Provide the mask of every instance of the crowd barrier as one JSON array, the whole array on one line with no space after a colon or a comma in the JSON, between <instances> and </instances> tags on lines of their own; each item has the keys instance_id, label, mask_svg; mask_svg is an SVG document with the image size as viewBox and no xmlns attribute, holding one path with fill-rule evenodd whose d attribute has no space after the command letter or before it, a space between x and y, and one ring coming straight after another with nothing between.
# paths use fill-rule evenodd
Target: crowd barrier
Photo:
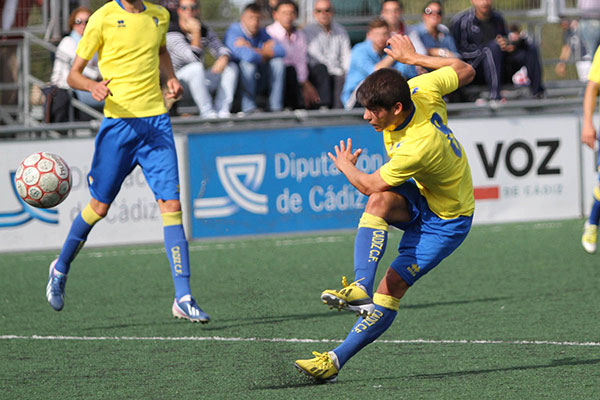
<instances>
[{"instance_id":1,"label":"crowd barrier","mask_svg":"<svg viewBox=\"0 0 600 400\"><path fill-rule=\"evenodd\" d=\"M367 199L351 186L326 155L341 139L352 138L354 145L364 149L357 165L365 172L373 172L387 160L380 135L364 122L342 125L324 122L319 125L300 125L286 128L256 127L249 129L211 129L210 125L195 129L193 124L187 125L187 134L176 134L184 211L188 236L197 239L297 232L326 231L355 228ZM470 162L476 197L475 224L523 221L541 221L582 217L590 207L592 189L596 181L594 152L579 144L581 111L566 111L547 114L452 116L449 124ZM0 149L0 251L23 251L60 248L72 221L89 199L86 181L93 149L93 137L76 139L5 141ZM162 241L162 225L157 206L140 170L136 169L124 184L107 217L96 226L88 239L88 245L93 246L156 242ZM69 197L54 210L33 209L18 198L11 178L22 158L36 150L60 154L69 164L73 175L73 189Z\"/></svg>"}]
</instances>

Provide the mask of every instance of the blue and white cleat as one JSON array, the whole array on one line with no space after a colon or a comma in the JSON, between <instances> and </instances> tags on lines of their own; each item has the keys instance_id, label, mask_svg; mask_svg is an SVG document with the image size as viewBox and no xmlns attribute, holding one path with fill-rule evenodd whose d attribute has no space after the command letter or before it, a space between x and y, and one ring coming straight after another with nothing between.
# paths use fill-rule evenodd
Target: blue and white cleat
<instances>
[{"instance_id":1,"label":"blue and white cleat","mask_svg":"<svg viewBox=\"0 0 600 400\"><path fill-rule=\"evenodd\" d=\"M191 320L190 321L194 322L200 322L204 324L210 322L210 316L203 311L197 304L194 298L190 295L186 295L181 298L179 302L175 298L172 308L172 313L175 318Z\"/></svg>"},{"instance_id":2,"label":"blue and white cleat","mask_svg":"<svg viewBox=\"0 0 600 400\"><path fill-rule=\"evenodd\" d=\"M67 275L55 270L55 266L58 260L59 259L55 259L50 265L49 272L49 276L46 291L46 296L49 303L56 311L61 311L64 305L64 298L65 286L67 279Z\"/></svg>"}]
</instances>

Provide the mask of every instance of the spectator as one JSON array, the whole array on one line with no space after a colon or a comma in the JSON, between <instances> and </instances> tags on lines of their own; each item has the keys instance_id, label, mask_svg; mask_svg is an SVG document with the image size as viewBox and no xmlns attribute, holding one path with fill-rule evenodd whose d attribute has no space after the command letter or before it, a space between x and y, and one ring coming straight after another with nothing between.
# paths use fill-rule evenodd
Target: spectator
<instances>
[{"instance_id":1,"label":"spectator","mask_svg":"<svg viewBox=\"0 0 600 400\"><path fill-rule=\"evenodd\" d=\"M577 7L580 14L579 29L582 43L587 52L587 55L590 61L594 55L596 50L600 44L600 0L578 0Z\"/></svg>"},{"instance_id":2,"label":"spectator","mask_svg":"<svg viewBox=\"0 0 600 400\"><path fill-rule=\"evenodd\" d=\"M422 22L415 27L415 29L421 41L427 50L427 55L434 56L460 58L453 39L448 28L441 23L443 15L443 9L440 1L432 1L425 6L422 15Z\"/></svg>"},{"instance_id":3,"label":"spectator","mask_svg":"<svg viewBox=\"0 0 600 400\"><path fill-rule=\"evenodd\" d=\"M404 8L402 2L398 0L384 0L381 5L380 16L383 20L387 22L389 26L391 35L398 34L405 34L409 36L417 53L422 54L427 54L427 50L414 30L409 27L407 27L403 20L403 16Z\"/></svg>"},{"instance_id":4,"label":"spectator","mask_svg":"<svg viewBox=\"0 0 600 400\"><path fill-rule=\"evenodd\" d=\"M270 111L280 111L283 107L283 88L285 76L285 67L283 59L285 52L282 46L270 37L264 28L260 28L261 20L261 8L255 3L250 3L244 8L239 22L233 23L227 30L225 36L225 43L232 52L232 58L239 64L241 85L241 100L242 112L248 113L256 110L256 96L259 88L265 87L269 92L268 106ZM260 80L255 79L259 73Z\"/></svg>"},{"instance_id":5,"label":"spectator","mask_svg":"<svg viewBox=\"0 0 600 400\"><path fill-rule=\"evenodd\" d=\"M84 31L92 11L86 7L77 7L70 15L68 19L70 34L62 39L57 47L55 59L50 80L51 84L61 89L67 90L71 88L67 83L67 77L76 55L76 50ZM94 99L89 91L75 89L74 91L77 99L86 104L97 109L103 107L104 101L100 102ZM101 80L100 72L98 68L97 53L88 63L83 72L83 75L95 81Z\"/></svg>"},{"instance_id":6,"label":"spectator","mask_svg":"<svg viewBox=\"0 0 600 400\"><path fill-rule=\"evenodd\" d=\"M582 54L582 50L581 41L578 34L578 20L561 19L560 24L563 34L563 43L559 57L559 61L555 67L555 72L559 77L564 78L566 75L566 62L574 58L577 59L581 58Z\"/></svg>"},{"instance_id":7,"label":"spectator","mask_svg":"<svg viewBox=\"0 0 600 400\"><path fill-rule=\"evenodd\" d=\"M225 118L229 117L237 83L238 68L235 63L229 61L231 52L221 41L212 29L198 19L198 0L180 0L175 20L171 21L167 37L167 49L171 57L176 76L184 88L184 96L191 96L203 118ZM204 52L207 48L216 60L209 71L204 69ZM215 93L214 104L210 93Z\"/></svg>"},{"instance_id":8,"label":"spectator","mask_svg":"<svg viewBox=\"0 0 600 400\"><path fill-rule=\"evenodd\" d=\"M304 29L308 45L309 80L316 86L319 96L321 105L333 108L342 108L340 97L350 62L350 40L347 32L341 25L333 21L334 9L330 0L317 0L314 4L313 15L316 22L307 25Z\"/></svg>"},{"instance_id":9,"label":"spectator","mask_svg":"<svg viewBox=\"0 0 600 400\"><path fill-rule=\"evenodd\" d=\"M350 65L342 92L341 99L346 109L352 109L356 104L355 92L358 88L364 79L374 71L383 68L396 68L407 80L417 75L417 71L414 66L403 64L396 61L385 53L384 50L390 37L390 32L388 24L382 19L377 18L369 23L366 40L357 44L352 48Z\"/></svg>"},{"instance_id":10,"label":"spectator","mask_svg":"<svg viewBox=\"0 0 600 400\"><path fill-rule=\"evenodd\" d=\"M291 0L282 0L274 7L273 14L274 23L266 27L266 30L269 35L283 46L285 53L284 62L286 66L284 97L284 105L292 109L301 108L302 104L307 109L319 104L320 100L317 91L308 78L309 77L307 59L307 47L306 38L304 32L297 30L295 23L298 13L298 6Z\"/></svg>"},{"instance_id":11,"label":"spectator","mask_svg":"<svg viewBox=\"0 0 600 400\"><path fill-rule=\"evenodd\" d=\"M503 16L492 8L492 0L470 0L473 7L460 13L453 18L451 30L456 46L463 59L472 65L477 71L476 80L480 83L485 83L489 86L490 94L489 99L505 101L502 97L500 91L501 82L510 82L511 76L525 65L530 83L530 90L534 98L543 98L545 90L542 81L542 69L538 50L536 46L528 40L524 41L520 47L508 42L507 38L508 34Z\"/></svg>"}]
</instances>

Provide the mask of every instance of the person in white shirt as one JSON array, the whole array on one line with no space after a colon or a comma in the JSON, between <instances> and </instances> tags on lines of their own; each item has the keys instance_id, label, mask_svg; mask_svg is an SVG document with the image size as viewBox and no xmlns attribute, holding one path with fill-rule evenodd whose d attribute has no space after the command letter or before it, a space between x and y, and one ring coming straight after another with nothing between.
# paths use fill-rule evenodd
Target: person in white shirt
<instances>
[{"instance_id":1,"label":"person in white shirt","mask_svg":"<svg viewBox=\"0 0 600 400\"><path fill-rule=\"evenodd\" d=\"M76 50L92 11L86 7L78 7L70 14L68 22L69 22L70 34L62 39L57 48L55 60L53 66L50 83L61 89L71 89L67 82L67 78L76 54ZM93 98L90 92L79 90L73 90L77 99L90 106L99 109L103 108L104 102L99 102ZM83 72L84 76L97 81L101 79L96 54L87 64Z\"/></svg>"},{"instance_id":2,"label":"person in white shirt","mask_svg":"<svg viewBox=\"0 0 600 400\"><path fill-rule=\"evenodd\" d=\"M333 108L342 108L341 94L345 79L350 63L351 48L350 41L347 31L339 24L333 21L334 9L330 0L318 0L314 2L313 14L315 22L307 25L303 30L306 37L309 67L309 79L317 89L321 105Z\"/></svg>"}]
</instances>

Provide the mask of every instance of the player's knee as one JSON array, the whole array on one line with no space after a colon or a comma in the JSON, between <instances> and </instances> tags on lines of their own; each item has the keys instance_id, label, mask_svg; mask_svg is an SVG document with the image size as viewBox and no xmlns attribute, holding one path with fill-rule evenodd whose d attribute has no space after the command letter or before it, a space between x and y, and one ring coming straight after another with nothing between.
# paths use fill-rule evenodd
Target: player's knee
<instances>
[{"instance_id":1,"label":"player's knee","mask_svg":"<svg viewBox=\"0 0 600 400\"><path fill-rule=\"evenodd\" d=\"M365 210L367 213L378 216L384 219L389 223L392 222L389 218L397 208L406 209L406 202L403 197L395 193L385 191L387 192L377 192L370 195Z\"/></svg>"},{"instance_id":2,"label":"player's knee","mask_svg":"<svg viewBox=\"0 0 600 400\"><path fill-rule=\"evenodd\" d=\"M410 287L410 285L391 267L387 270L386 274L380 283L378 287L376 292L382 295L390 296L396 299L401 299Z\"/></svg>"},{"instance_id":3,"label":"player's knee","mask_svg":"<svg viewBox=\"0 0 600 400\"><path fill-rule=\"evenodd\" d=\"M91 209L96 216L99 217L98 219L104 218L107 214L110 207L110 204L104 203L92 198L89 203L87 208L85 209ZM91 212L90 215L92 215Z\"/></svg>"},{"instance_id":4,"label":"player's knee","mask_svg":"<svg viewBox=\"0 0 600 400\"><path fill-rule=\"evenodd\" d=\"M159 209L161 214L176 212L181 211L181 204L179 200L158 200Z\"/></svg>"}]
</instances>

